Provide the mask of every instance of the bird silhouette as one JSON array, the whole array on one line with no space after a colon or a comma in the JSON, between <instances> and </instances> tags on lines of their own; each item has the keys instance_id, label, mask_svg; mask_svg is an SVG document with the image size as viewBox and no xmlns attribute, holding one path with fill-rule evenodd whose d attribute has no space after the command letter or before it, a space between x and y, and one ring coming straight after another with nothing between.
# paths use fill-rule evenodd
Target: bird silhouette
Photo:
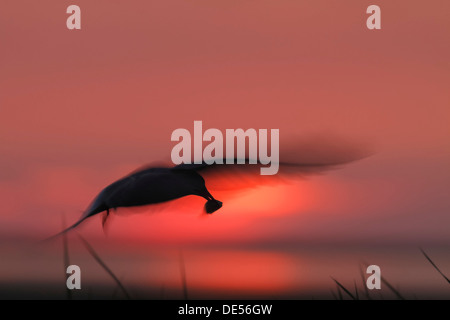
<instances>
[{"instance_id":1,"label":"bird silhouette","mask_svg":"<svg viewBox=\"0 0 450 320\"><path fill-rule=\"evenodd\" d=\"M249 158L245 159L245 164L237 164L237 158L233 159L233 164L227 164L226 159L222 159L221 163L208 164L204 162L197 164L182 164L172 167L152 166L139 169L109 185L101 191L84 212L77 222L51 238L56 237L76 227L91 216L104 212L102 222L104 227L111 210L127 207L135 207L161 203L191 195L200 196L207 200L204 206L205 213L211 214L221 208L223 203L213 197L206 187L205 179L213 181L219 177L219 185L225 185L231 181L231 188L244 188L266 183L281 178L296 178L308 175L321 173L347 163L366 157L367 153L357 149L329 149L329 153L324 153L322 149L308 147L296 149L302 153L308 152L307 156L297 157L298 152L290 152L291 158L296 158L295 162L279 162L279 170L276 176L260 176L261 164L249 164ZM250 182L242 186L237 182Z\"/></svg>"}]
</instances>

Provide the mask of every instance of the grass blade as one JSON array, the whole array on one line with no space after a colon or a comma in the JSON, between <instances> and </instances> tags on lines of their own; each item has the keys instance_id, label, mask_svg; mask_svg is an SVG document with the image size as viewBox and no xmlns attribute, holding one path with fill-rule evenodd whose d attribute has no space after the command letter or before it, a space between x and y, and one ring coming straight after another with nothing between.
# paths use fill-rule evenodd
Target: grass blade
<instances>
[{"instance_id":1,"label":"grass blade","mask_svg":"<svg viewBox=\"0 0 450 320\"><path fill-rule=\"evenodd\" d=\"M339 300L343 300L343 298L340 287L337 285L337 289Z\"/></svg>"},{"instance_id":2,"label":"grass blade","mask_svg":"<svg viewBox=\"0 0 450 320\"><path fill-rule=\"evenodd\" d=\"M356 300L355 296L341 284L335 279L333 277L332 280L334 280L338 286L338 288L340 287L343 291L349 295L353 300Z\"/></svg>"},{"instance_id":3,"label":"grass blade","mask_svg":"<svg viewBox=\"0 0 450 320\"><path fill-rule=\"evenodd\" d=\"M362 280L362 284L364 289L365 295L368 300L372 300L371 299L367 286L365 277L363 269L363 268L360 264L360 272Z\"/></svg>"},{"instance_id":4,"label":"grass blade","mask_svg":"<svg viewBox=\"0 0 450 320\"><path fill-rule=\"evenodd\" d=\"M186 278L185 266L183 254L181 250L180 249L179 261L180 271L182 283L183 291L183 295L185 300L188 300L188 294Z\"/></svg>"},{"instance_id":5,"label":"grass blade","mask_svg":"<svg viewBox=\"0 0 450 320\"><path fill-rule=\"evenodd\" d=\"M402 300L406 300L405 299L398 290L394 288L394 286L389 283L382 275L381 278L381 282L385 285L396 295L398 299ZM377 290L379 294L381 299L383 299L382 293ZM365 262L362 263L367 267L369 265ZM366 291L367 293L367 289L366 287Z\"/></svg>"},{"instance_id":6,"label":"grass blade","mask_svg":"<svg viewBox=\"0 0 450 320\"><path fill-rule=\"evenodd\" d=\"M424 251L423 249L420 249L423 254L426 258L431 264L448 283L450 283L450 279L447 277L446 276L437 266L431 259Z\"/></svg>"},{"instance_id":7,"label":"grass blade","mask_svg":"<svg viewBox=\"0 0 450 320\"><path fill-rule=\"evenodd\" d=\"M385 278L381 276L381 282L385 284L400 300L405 300L405 298L401 295L399 291L394 288Z\"/></svg>"},{"instance_id":8,"label":"grass blade","mask_svg":"<svg viewBox=\"0 0 450 320\"><path fill-rule=\"evenodd\" d=\"M114 290L112 294L112 299L116 299L117 294L120 289L121 289L120 286L117 285ZM119 279L123 281L123 277L122 277Z\"/></svg>"},{"instance_id":9,"label":"grass blade","mask_svg":"<svg viewBox=\"0 0 450 320\"><path fill-rule=\"evenodd\" d=\"M338 298L336 294L335 294L333 290L330 290L330 291L332 295L335 300L338 300Z\"/></svg>"},{"instance_id":10,"label":"grass blade","mask_svg":"<svg viewBox=\"0 0 450 320\"><path fill-rule=\"evenodd\" d=\"M80 240L81 240L88 251L99 264L114 280L120 288L124 294L127 299L130 299L130 296L125 288L117 277L111 270L101 259L92 247L81 235L77 233L78 236Z\"/></svg>"},{"instance_id":11,"label":"grass blade","mask_svg":"<svg viewBox=\"0 0 450 320\"><path fill-rule=\"evenodd\" d=\"M69 251L68 246L68 242L66 233L63 233L62 241L63 243L63 257L64 269L64 273L65 279L67 276L67 267L70 266ZM72 291L66 286L66 295L68 300L72 300ZM66 230L66 223L64 214L62 214L62 230Z\"/></svg>"}]
</instances>

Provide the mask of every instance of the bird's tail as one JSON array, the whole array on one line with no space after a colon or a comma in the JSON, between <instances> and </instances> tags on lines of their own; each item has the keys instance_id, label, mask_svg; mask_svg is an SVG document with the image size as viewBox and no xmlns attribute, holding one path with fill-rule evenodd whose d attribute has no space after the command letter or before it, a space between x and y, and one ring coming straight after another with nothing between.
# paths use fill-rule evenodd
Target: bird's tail
<instances>
[{"instance_id":1,"label":"bird's tail","mask_svg":"<svg viewBox=\"0 0 450 320\"><path fill-rule=\"evenodd\" d=\"M42 241L49 241L59 237L60 236L64 234L73 229L83 222L87 217L83 217L85 218L82 218L75 223L69 227L60 232L59 233L45 239Z\"/></svg>"},{"instance_id":2,"label":"bird's tail","mask_svg":"<svg viewBox=\"0 0 450 320\"><path fill-rule=\"evenodd\" d=\"M52 240L64 234L73 229L83 222L83 221L92 216L103 211L108 210L108 208L102 204L103 205L97 205L99 206L93 208L92 204L89 209L85 211L85 213L81 216L79 220L69 227L65 229L57 234L45 239L44 241L47 241Z\"/></svg>"}]
</instances>

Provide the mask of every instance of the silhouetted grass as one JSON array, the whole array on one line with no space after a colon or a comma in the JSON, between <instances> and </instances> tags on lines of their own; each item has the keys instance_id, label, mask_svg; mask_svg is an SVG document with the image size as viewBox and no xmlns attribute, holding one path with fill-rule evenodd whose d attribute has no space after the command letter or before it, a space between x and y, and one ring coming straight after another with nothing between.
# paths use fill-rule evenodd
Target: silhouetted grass
<instances>
[{"instance_id":1,"label":"silhouetted grass","mask_svg":"<svg viewBox=\"0 0 450 320\"><path fill-rule=\"evenodd\" d=\"M65 280L67 276L67 268L70 264L69 253L68 246L68 242L66 233L64 233L62 238L63 246L63 254L64 272L64 276ZM72 300L72 291L66 286L66 295L68 300ZM66 228L66 223L64 214L62 214L62 229L65 230ZM66 284L66 280L64 283Z\"/></svg>"},{"instance_id":2,"label":"silhouetted grass","mask_svg":"<svg viewBox=\"0 0 450 320\"><path fill-rule=\"evenodd\" d=\"M443 273L431 259L424 251L424 250L420 248L421 251L425 257L431 264L448 283L450 283L450 279Z\"/></svg>"},{"instance_id":3,"label":"silhouetted grass","mask_svg":"<svg viewBox=\"0 0 450 320\"><path fill-rule=\"evenodd\" d=\"M357 286L356 281L354 281L355 293L356 300L359 300L359 296Z\"/></svg>"},{"instance_id":4,"label":"silhouetted grass","mask_svg":"<svg viewBox=\"0 0 450 320\"><path fill-rule=\"evenodd\" d=\"M339 300L343 300L343 298L342 293L340 288L336 283L337 288L337 292Z\"/></svg>"},{"instance_id":5,"label":"silhouetted grass","mask_svg":"<svg viewBox=\"0 0 450 320\"><path fill-rule=\"evenodd\" d=\"M399 291L394 288L382 275L381 277L381 282L387 286L397 297L397 298L401 300L405 300L405 298L401 295Z\"/></svg>"},{"instance_id":6,"label":"silhouetted grass","mask_svg":"<svg viewBox=\"0 0 450 320\"><path fill-rule=\"evenodd\" d=\"M114 289L113 293L112 294L112 299L115 299L119 291L120 290L121 290L120 286L118 284ZM120 280L124 281L123 280L123 278L122 276Z\"/></svg>"},{"instance_id":7,"label":"silhouetted grass","mask_svg":"<svg viewBox=\"0 0 450 320\"><path fill-rule=\"evenodd\" d=\"M356 281L355 282L355 296L346 288L339 282L335 279L331 277L332 280L336 283L338 295L337 296L333 290L330 291L335 300L336 299L343 300L341 289L349 296L355 300L359 300L359 296ZM399 300L406 300L399 290L394 287L384 276L379 276L381 281L395 296ZM360 267L360 273L362 281L362 285L364 290L364 294L366 299L370 300L374 299L372 298L367 287L363 266L368 266L369 264L363 262ZM444 274L434 262L425 252L423 249L420 249L422 253L425 257L439 274L445 279L447 283L450 283L450 279ZM384 297L380 290L375 290L378 295L379 299L384 299ZM417 300L417 296L413 293L413 298Z\"/></svg>"},{"instance_id":8,"label":"silhouetted grass","mask_svg":"<svg viewBox=\"0 0 450 320\"><path fill-rule=\"evenodd\" d=\"M185 266L183 254L181 250L180 249L179 260L180 272L181 276L183 291L184 299L187 300L188 300L188 294L186 278Z\"/></svg>"},{"instance_id":9,"label":"silhouetted grass","mask_svg":"<svg viewBox=\"0 0 450 320\"><path fill-rule=\"evenodd\" d=\"M330 290L332 295L336 301L337 299L338 301L338 298L336 294L335 294L333 290Z\"/></svg>"},{"instance_id":10,"label":"silhouetted grass","mask_svg":"<svg viewBox=\"0 0 450 320\"><path fill-rule=\"evenodd\" d=\"M88 251L99 264L114 280L118 285L124 294L127 299L130 299L130 296L125 288L117 277L111 270L102 260L95 251L92 247L81 235L77 233L77 235L84 245Z\"/></svg>"},{"instance_id":11,"label":"silhouetted grass","mask_svg":"<svg viewBox=\"0 0 450 320\"><path fill-rule=\"evenodd\" d=\"M332 278L338 286L338 288L340 288L348 295L354 300L356 300L355 296L347 289L340 283L336 280L337 279ZM340 294L340 291L339 292ZM342 295L341 296L342 298Z\"/></svg>"},{"instance_id":12,"label":"silhouetted grass","mask_svg":"<svg viewBox=\"0 0 450 320\"><path fill-rule=\"evenodd\" d=\"M362 285L364 289L364 294L365 292L366 299L371 300L372 300L369 293L366 283L366 281L363 269L361 265L360 266L360 273L362 281Z\"/></svg>"}]
</instances>

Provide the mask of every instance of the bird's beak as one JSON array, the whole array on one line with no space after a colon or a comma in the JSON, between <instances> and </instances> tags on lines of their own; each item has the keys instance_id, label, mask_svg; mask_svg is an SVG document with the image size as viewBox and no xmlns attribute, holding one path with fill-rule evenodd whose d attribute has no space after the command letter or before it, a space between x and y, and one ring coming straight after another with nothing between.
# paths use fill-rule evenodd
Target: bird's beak
<instances>
[{"instance_id":1,"label":"bird's beak","mask_svg":"<svg viewBox=\"0 0 450 320\"><path fill-rule=\"evenodd\" d=\"M206 213L210 214L216 211L221 208L223 204L221 201L215 200L208 200L205 204L204 210L205 208Z\"/></svg>"}]
</instances>

